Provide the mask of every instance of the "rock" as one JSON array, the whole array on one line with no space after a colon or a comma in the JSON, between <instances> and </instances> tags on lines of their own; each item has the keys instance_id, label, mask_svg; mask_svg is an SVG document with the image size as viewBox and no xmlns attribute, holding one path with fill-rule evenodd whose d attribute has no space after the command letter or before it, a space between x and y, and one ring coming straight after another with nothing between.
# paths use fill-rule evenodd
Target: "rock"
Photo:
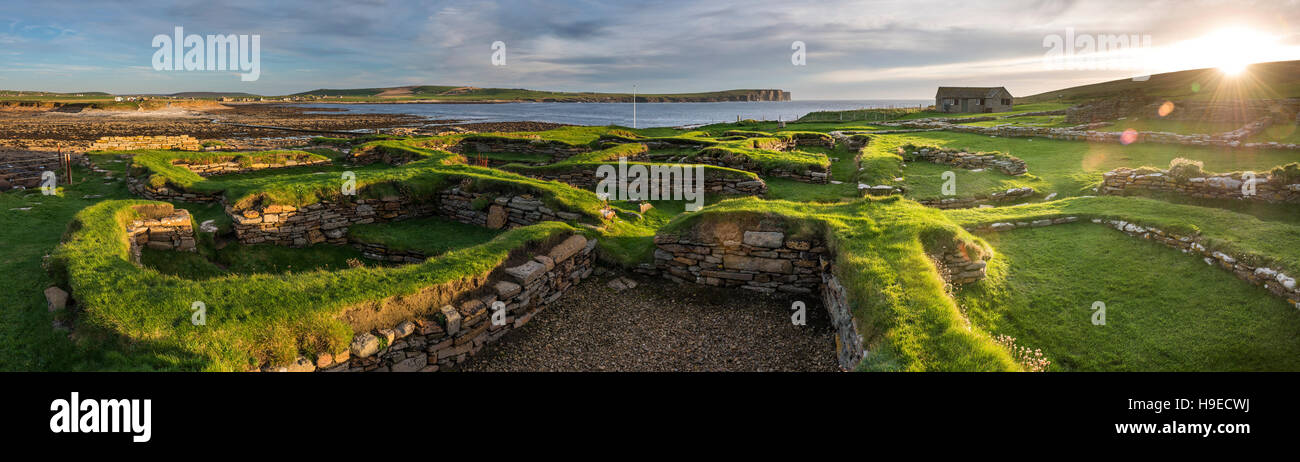
<instances>
[{"instance_id":1,"label":"rock","mask_svg":"<svg viewBox=\"0 0 1300 462\"><path fill-rule=\"evenodd\" d=\"M67 292L56 286L52 286L43 291L47 300L47 308L49 312L53 312L65 309L69 295Z\"/></svg>"},{"instance_id":2,"label":"rock","mask_svg":"<svg viewBox=\"0 0 1300 462\"><path fill-rule=\"evenodd\" d=\"M532 260L518 266L506 269L505 273L516 280L521 284L525 285L540 276L546 273L546 265L535 260Z\"/></svg>"},{"instance_id":3,"label":"rock","mask_svg":"<svg viewBox=\"0 0 1300 462\"><path fill-rule=\"evenodd\" d=\"M750 257L734 255L725 255L723 258L723 266L728 269L747 271L753 271L788 274L792 273L793 265L789 260L761 258Z\"/></svg>"},{"instance_id":4,"label":"rock","mask_svg":"<svg viewBox=\"0 0 1300 462\"><path fill-rule=\"evenodd\" d=\"M329 353L322 353L317 356L315 363L316 368L325 368L333 365L334 361L333 355Z\"/></svg>"},{"instance_id":5,"label":"rock","mask_svg":"<svg viewBox=\"0 0 1300 462\"><path fill-rule=\"evenodd\" d=\"M206 220L200 224L200 231L204 232L213 233L218 232L218 227L214 224L214 220Z\"/></svg>"},{"instance_id":6,"label":"rock","mask_svg":"<svg viewBox=\"0 0 1300 462\"><path fill-rule=\"evenodd\" d=\"M396 326L396 338L404 338L414 333L416 329L415 323L411 321L406 321Z\"/></svg>"},{"instance_id":7,"label":"rock","mask_svg":"<svg viewBox=\"0 0 1300 462\"><path fill-rule=\"evenodd\" d=\"M298 357L294 363L288 366L279 369L280 372L312 372L316 370L315 364L303 357Z\"/></svg>"},{"instance_id":8,"label":"rock","mask_svg":"<svg viewBox=\"0 0 1300 462\"><path fill-rule=\"evenodd\" d=\"M363 358L371 356L379 352L380 344L379 338L368 332L355 335L350 350L354 357Z\"/></svg>"},{"instance_id":9,"label":"rock","mask_svg":"<svg viewBox=\"0 0 1300 462\"><path fill-rule=\"evenodd\" d=\"M564 261L584 248L587 243L587 239L581 235L573 235L550 250L547 255L557 264Z\"/></svg>"},{"instance_id":10,"label":"rock","mask_svg":"<svg viewBox=\"0 0 1300 462\"><path fill-rule=\"evenodd\" d=\"M751 246L769 248L780 248L784 240L784 234L777 232L767 232L745 231L743 238L743 243Z\"/></svg>"},{"instance_id":11,"label":"rock","mask_svg":"<svg viewBox=\"0 0 1300 462\"><path fill-rule=\"evenodd\" d=\"M621 292L628 289L628 288L621 277L610 280L607 286L617 292Z\"/></svg>"},{"instance_id":12,"label":"rock","mask_svg":"<svg viewBox=\"0 0 1300 462\"><path fill-rule=\"evenodd\" d=\"M507 281L499 281L494 286L499 298L503 300L506 300L520 293L522 289L520 285Z\"/></svg>"},{"instance_id":13,"label":"rock","mask_svg":"<svg viewBox=\"0 0 1300 462\"><path fill-rule=\"evenodd\" d=\"M393 372L414 372L419 371L424 368L427 364L428 359L426 355L421 354L414 357L408 358L405 359L392 365L390 370Z\"/></svg>"},{"instance_id":14,"label":"rock","mask_svg":"<svg viewBox=\"0 0 1300 462\"><path fill-rule=\"evenodd\" d=\"M446 324L445 329L448 335L454 335L460 330L461 317L460 313L453 307L448 305L439 308L444 317Z\"/></svg>"},{"instance_id":15,"label":"rock","mask_svg":"<svg viewBox=\"0 0 1300 462\"><path fill-rule=\"evenodd\" d=\"M488 211L486 221L486 227L490 229L500 229L505 226L508 220L508 214L503 206L494 204L488 208Z\"/></svg>"}]
</instances>

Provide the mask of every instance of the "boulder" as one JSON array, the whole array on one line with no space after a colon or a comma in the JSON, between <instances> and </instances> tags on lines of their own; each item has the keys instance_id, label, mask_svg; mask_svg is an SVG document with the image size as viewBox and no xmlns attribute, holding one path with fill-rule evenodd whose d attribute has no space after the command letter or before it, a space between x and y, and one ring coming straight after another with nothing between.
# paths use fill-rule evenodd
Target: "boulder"
<instances>
[{"instance_id":1,"label":"boulder","mask_svg":"<svg viewBox=\"0 0 1300 462\"><path fill-rule=\"evenodd\" d=\"M355 335L350 350L353 356L360 358L364 358L373 355L379 351L380 343L379 338L368 332Z\"/></svg>"},{"instance_id":2,"label":"boulder","mask_svg":"<svg viewBox=\"0 0 1300 462\"><path fill-rule=\"evenodd\" d=\"M65 309L70 294L58 287L52 286L43 291L47 300L47 308L49 312L53 312Z\"/></svg>"},{"instance_id":3,"label":"boulder","mask_svg":"<svg viewBox=\"0 0 1300 462\"><path fill-rule=\"evenodd\" d=\"M486 221L486 227L490 229L500 229L505 226L508 220L508 214L503 206L495 204L493 204L488 209Z\"/></svg>"}]
</instances>

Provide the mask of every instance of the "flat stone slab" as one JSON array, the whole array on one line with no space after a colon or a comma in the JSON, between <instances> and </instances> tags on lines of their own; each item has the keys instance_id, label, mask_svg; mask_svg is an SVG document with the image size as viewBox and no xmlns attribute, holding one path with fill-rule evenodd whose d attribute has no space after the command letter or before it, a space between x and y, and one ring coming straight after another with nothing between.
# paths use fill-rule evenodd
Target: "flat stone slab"
<instances>
[{"instance_id":1,"label":"flat stone slab","mask_svg":"<svg viewBox=\"0 0 1300 462\"><path fill-rule=\"evenodd\" d=\"M546 264L533 260L518 266L506 269L505 273L520 283L525 284L543 275L547 271Z\"/></svg>"},{"instance_id":2,"label":"flat stone slab","mask_svg":"<svg viewBox=\"0 0 1300 462\"><path fill-rule=\"evenodd\" d=\"M550 250L548 255L556 264L564 261L583 249L587 244L587 239L581 235L573 235Z\"/></svg>"},{"instance_id":3,"label":"flat stone slab","mask_svg":"<svg viewBox=\"0 0 1300 462\"><path fill-rule=\"evenodd\" d=\"M744 231L743 243L751 246L769 248L777 248L781 247L784 239L784 234L777 232L768 232Z\"/></svg>"}]
</instances>

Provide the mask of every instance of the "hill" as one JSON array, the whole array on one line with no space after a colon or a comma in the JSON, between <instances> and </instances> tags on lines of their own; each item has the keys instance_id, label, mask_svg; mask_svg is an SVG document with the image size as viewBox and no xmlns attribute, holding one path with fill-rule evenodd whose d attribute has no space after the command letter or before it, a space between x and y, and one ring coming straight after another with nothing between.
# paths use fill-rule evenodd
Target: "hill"
<instances>
[{"instance_id":1,"label":"hill","mask_svg":"<svg viewBox=\"0 0 1300 462\"><path fill-rule=\"evenodd\" d=\"M1178 100L1193 99L1222 100L1270 99L1300 97L1300 61L1282 61L1249 65L1241 74L1233 76L1226 75L1216 68L1210 68L1179 71L1152 75L1147 81L1136 81L1130 78L1057 90L1015 99L1016 103L1059 102L1077 103L1115 97L1125 93L1140 92L1146 96Z\"/></svg>"},{"instance_id":2,"label":"hill","mask_svg":"<svg viewBox=\"0 0 1300 462\"><path fill-rule=\"evenodd\" d=\"M347 101L415 101L419 100L455 102L496 102L511 101L534 102L624 102L632 100L632 93L559 92L522 89L482 88L467 86L439 86L425 85L418 86L348 89L320 89L294 94L289 96L305 97L309 96L337 98ZM706 102L729 101L789 101L790 93L774 89L740 89L711 92L667 94L636 94L638 102Z\"/></svg>"}]
</instances>

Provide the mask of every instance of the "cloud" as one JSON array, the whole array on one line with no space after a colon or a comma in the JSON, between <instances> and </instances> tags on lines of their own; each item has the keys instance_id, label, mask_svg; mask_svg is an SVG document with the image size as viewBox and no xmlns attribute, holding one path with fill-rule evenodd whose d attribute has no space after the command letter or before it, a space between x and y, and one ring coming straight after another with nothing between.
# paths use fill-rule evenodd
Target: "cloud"
<instances>
[{"instance_id":1,"label":"cloud","mask_svg":"<svg viewBox=\"0 0 1300 462\"><path fill-rule=\"evenodd\" d=\"M239 91L267 94L286 94L320 87L385 86L415 83L515 87L583 91L623 91L635 83L644 92L682 92L740 88L783 88L798 98L923 98L933 94L934 86L973 83L1006 85L1016 94L1037 93L1076 83L1127 77L1127 72L1047 72L1037 66L1044 36L1071 28L1089 33L1136 33L1152 35L1158 46L1200 36L1224 23L1237 23L1275 32L1294 45L1300 42L1292 27L1300 18L1295 2L1201 1L1158 0L1138 5L1125 1L1018 0L956 3L936 0L825 1L799 4L783 0L697 2L681 0L619 3L580 0L412 1L324 1L275 2L236 0L218 4L205 0L136 0L105 5L86 1L52 2L17 0L0 3L0 38L8 64L0 69L7 86L49 90L97 88L112 92ZM258 82L243 82L215 73L172 73L143 81L139 67L150 62L150 38L180 25L190 34L261 34L264 72ZM507 43L508 66L491 66L491 44L497 40ZM791 41L807 43L807 67L790 65ZM68 74L53 78L33 76L32 67Z\"/></svg>"}]
</instances>

